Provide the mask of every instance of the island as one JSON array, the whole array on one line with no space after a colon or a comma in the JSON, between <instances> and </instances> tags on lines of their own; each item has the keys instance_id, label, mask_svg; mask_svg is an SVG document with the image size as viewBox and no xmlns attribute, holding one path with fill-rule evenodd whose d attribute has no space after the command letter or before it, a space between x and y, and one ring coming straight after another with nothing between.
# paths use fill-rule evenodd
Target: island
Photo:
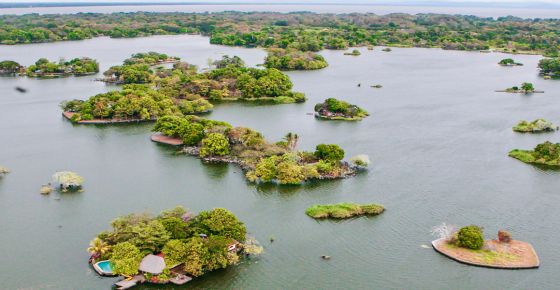
<instances>
[{"instance_id":1,"label":"island","mask_svg":"<svg viewBox=\"0 0 560 290\"><path fill-rule=\"evenodd\" d=\"M337 204L315 205L307 208L306 213L309 216L316 219L324 219L328 218L339 219L343 219L366 215L367 216L374 216L383 213L385 209L382 205L374 204L361 204L363 205L352 203L341 203Z\"/></svg>"},{"instance_id":2,"label":"island","mask_svg":"<svg viewBox=\"0 0 560 290\"><path fill-rule=\"evenodd\" d=\"M142 283L163 284L171 283L181 285L210 272L232 266L251 256L261 254L263 249L254 238L248 238L246 226L232 213L222 207L194 214L180 207L161 212L157 217L146 213L132 214L119 217L111 222L112 229L98 234L91 242L87 250L91 255L89 261L95 271L102 276L123 276L115 285L119 289L126 289Z\"/></svg>"},{"instance_id":3,"label":"island","mask_svg":"<svg viewBox=\"0 0 560 290\"><path fill-rule=\"evenodd\" d=\"M164 115L181 115L202 114L210 112L213 108L212 102L241 101L260 103L284 104L304 102L306 99L303 93L291 91L293 85L288 76L277 69L261 69L244 67L242 61L232 61L226 55L223 60L214 62L215 69L201 73L197 72L196 67L183 62L176 62L170 70L163 68L155 72L150 70L139 74L135 72L130 75L129 84L124 85L123 89L100 94L91 97L84 101L77 99L63 102L61 106L64 117L74 122L82 124L99 124L153 121Z\"/></svg>"},{"instance_id":4,"label":"island","mask_svg":"<svg viewBox=\"0 0 560 290\"><path fill-rule=\"evenodd\" d=\"M383 48L382 51L385 52L390 52L393 50L391 48L387 47L385 48Z\"/></svg>"},{"instance_id":5,"label":"island","mask_svg":"<svg viewBox=\"0 0 560 290\"><path fill-rule=\"evenodd\" d=\"M62 59L57 62L52 62L45 58L41 58L32 65L27 68L14 61L4 61L0 62L0 75L18 75L45 79L50 78L55 78L71 76L83 76L99 73L99 65L97 61L86 57L82 58L75 58L69 61Z\"/></svg>"},{"instance_id":6,"label":"island","mask_svg":"<svg viewBox=\"0 0 560 290\"><path fill-rule=\"evenodd\" d=\"M513 127L513 131L517 132L526 133L533 133L548 132L558 130L559 128L558 126L544 119L536 119L535 121L529 122L525 120L520 121L517 125Z\"/></svg>"},{"instance_id":7,"label":"island","mask_svg":"<svg viewBox=\"0 0 560 290\"><path fill-rule=\"evenodd\" d=\"M369 113L363 109L355 105L350 104L344 101L341 101L334 98L328 98L322 103L316 104L314 109L316 113L315 114L316 118L331 120L357 121L361 120L369 115Z\"/></svg>"},{"instance_id":8,"label":"island","mask_svg":"<svg viewBox=\"0 0 560 290\"><path fill-rule=\"evenodd\" d=\"M76 173L69 171L61 171L56 173L51 177L56 186L57 184L60 191L64 193L69 192L80 192L83 190L83 186L84 178ZM42 188L42 193L44 189L46 192L46 188Z\"/></svg>"},{"instance_id":9,"label":"island","mask_svg":"<svg viewBox=\"0 0 560 290\"><path fill-rule=\"evenodd\" d=\"M540 70L540 75L542 75L546 78L548 79L552 78L556 78L555 79L560 77L560 57L556 57L558 58L546 58L539 61L538 67Z\"/></svg>"},{"instance_id":10,"label":"island","mask_svg":"<svg viewBox=\"0 0 560 290\"><path fill-rule=\"evenodd\" d=\"M155 78L154 74L153 67L169 63L176 63L180 61L180 57L170 56L166 54L155 52L150 52L146 53L138 53L134 54L128 59L124 60L123 65L117 66L113 66L103 73L105 77L97 80L110 83L121 84L130 84L134 83L138 84L149 83Z\"/></svg>"},{"instance_id":11,"label":"island","mask_svg":"<svg viewBox=\"0 0 560 290\"><path fill-rule=\"evenodd\" d=\"M520 87L516 86L511 87L504 90L497 90L496 92L516 93L526 94L537 93L544 93L544 91L541 91L535 90L534 86L532 83L524 82Z\"/></svg>"},{"instance_id":12,"label":"island","mask_svg":"<svg viewBox=\"0 0 560 290\"><path fill-rule=\"evenodd\" d=\"M1 177L6 174L10 173L10 170L8 168L1 166L0 167L0 177Z\"/></svg>"},{"instance_id":13,"label":"island","mask_svg":"<svg viewBox=\"0 0 560 290\"><path fill-rule=\"evenodd\" d=\"M504 58L506 59L502 59L498 64L502 66L523 66L523 64L521 63L516 62L511 58Z\"/></svg>"},{"instance_id":14,"label":"island","mask_svg":"<svg viewBox=\"0 0 560 290\"><path fill-rule=\"evenodd\" d=\"M292 49L274 48L269 48L267 57L265 59L264 66L268 68L275 68L281 70L315 70L324 68L328 66L327 61L320 55L311 51L302 51L291 48Z\"/></svg>"},{"instance_id":15,"label":"island","mask_svg":"<svg viewBox=\"0 0 560 290\"><path fill-rule=\"evenodd\" d=\"M529 164L540 165L547 167L554 168L560 168L560 143L552 143L546 140L546 142L539 144L532 150L527 150L515 149L509 152L509 156L516 159Z\"/></svg>"},{"instance_id":16,"label":"island","mask_svg":"<svg viewBox=\"0 0 560 290\"><path fill-rule=\"evenodd\" d=\"M369 162L367 156L357 156L351 160L353 164L343 161L345 154L344 150L335 144L318 144L313 152L295 150L299 141L299 135L289 132L282 141L271 143L265 140L262 134L249 128L241 127L234 127L225 122L206 119L194 116L181 117L177 116L165 116L158 119L153 129L156 135L151 137L152 141L165 144L182 146L182 152L189 155L195 156L206 162L230 163L239 165L243 170L248 181L256 183L299 184L312 180L347 178L356 174L366 168Z\"/></svg>"},{"instance_id":17,"label":"island","mask_svg":"<svg viewBox=\"0 0 560 290\"><path fill-rule=\"evenodd\" d=\"M450 233L432 242L433 248L439 253L458 262L470 265L489 268L504 269L531 269L539 267L539 259L532 245L523 241L513 240L509 232L502 230L498 232L498 238L494 240L484 240L482 228L474 225L462 227L459 231Z\"/></svg>"},{"instance_id":18,"label":"island","mask_svg":"<svg viewBox=\"0 0 560 290\"><path fill-rule=\"evenodd\" d=\"M9 60L5 60L0 62L0 75L10 75L25 74L25 67L14 61Z\"/></svg>"},{"instance_id":19,"label":"island","mask_svg":"<svg viewBox=\"0 0 560 290\"><path fill-rule=\"evenodd\" d=\"M361 53L359 50L355 49L351 52L345 52L344 55L354 56L358 56L362 54Z\"/></svg>"}]
</instances>

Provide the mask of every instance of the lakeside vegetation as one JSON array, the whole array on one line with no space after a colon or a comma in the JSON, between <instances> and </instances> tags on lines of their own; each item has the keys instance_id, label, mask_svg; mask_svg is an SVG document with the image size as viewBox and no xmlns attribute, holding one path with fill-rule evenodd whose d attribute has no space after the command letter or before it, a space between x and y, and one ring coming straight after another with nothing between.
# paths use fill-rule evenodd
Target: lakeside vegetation
<instances>
[{"instance_id":1,"label":"lakeside vegetation","mask_svg":"<svg viewBox=\"0 0 560 290\"><path fill-rule=\"evenodd\" d=\"M350 104L344 101L341 101L334 98L328 98L322 103L316 104L314 109L317 117L324 119L333 120L337 120L354 121L361 120L370 115L367 111L355 105Z\"/></svg>"},{"instance_id":2,"label":"lakeside vegetation","mask_svg":"<svg viewBox=\"0 0 560 290\"><path fill-rule=\"evenodd\" d=\"M498 64L502 66L523 66L523 64L515 61L511 58L505 58L507 59L502 59Z\"/></svg>"},{"instance_id":3,"label":"lakeside vegetation","mask_svg":"<svg viewBox=\"0 0 560 290\"><path fill-rule=\"evenodd\" d=\"M509 152L509 156L529 164L544 165L554 167L560 167L560 143L552 143L546 140L546 142L539 144L532 150L527 150L515 149Z\"/></svg>"},{"instance_id":4,"label":"lakeside vegetation","mask_svg":"<svg viewBox=\"0 0 560 290\"><path fill-rule=\"evenodd\" d=\"M0 74L11 74L26 75L30 77L45 78L52 78L68 76L72 75L77 76L89 75L99 72L99 65L97 61L86 57L81 58L75 58L69 61L61 59L57 62L52 62L45 58L41 58L27 68L14 61L9 60L0 62Z\"/></svg>"},{"instance_id":5,"label":"lakeside vegetation","mask_svg":"<svg viewBox=\"0 0 560 290\"><path fill-rule=\"evenodd\" d=\"M553 19L526 19L510 16L495 19L472 16L433 14L396 14L380 15L359 13L345 14L320 14L308 12L280 13L251 12L189 13L160 13L138 12L109 14L93 13L52 15L0 15L0 44L15 44L87 39L98 36L107 36L116 38L171 34L196 33L211 36L211 43L234 46L294 48L303 51L318 51L322 49L345 49L351 46L365 46L370 45L420 47L440 47L445 49L468 50L481 50L496 49L500 51L519 53L538 53L550 56L557 56L560 39L560 23Z\"/></svg>"},{"instance_id":6,"label":"lakeside vegetation","mask_svg":"<svg viewBox=\"0 0 560 290\"><path fill-rule=\"evenodd\" d=\"M327 67L328 65L327 61L320 55L311 51L302 51L291 48L286 49L280 48L268 48L268 55L265 59L264 66L268 68L274 68L282 70L312 70L321 69Z\"/></svg>"},{"instance_id":7,"label":"lakeside vegetation","mask_svg":"<svg viewBox=\"0 0 560 290\"><path fill-rule=\"evenodd\" d=\"M288 76L277 69L261 69L245 67L243 61L237 57L225 56L220 60L213 63L216 68L210 71L199 73L195 66L182 62L177 62L178 58L152 52L147 54L136 54L131 58L126 60L124 65L112 68L105 74L121 83L128 83L119 91L113 91L96 95L85 100L76 100L66 101L61 104L62 111L72 113L71 120L75 122L94 120L108 120L112 122L155 120L163 115L174 115L178 116L210 112L214 108L211 102L228 101L257 101L278 104L305 102L305 94L291 91L293 85ZM173 68L169 69L164 68L153 70L149 66L164 62L174 62Z\"/></svg>"},{"instance_id":8,"label":"lakeside vegetation","mask_svg":"<svg viewBox=\"0 0 560 290\"><path fill-rule=\"evenodd\" d=\"M546 76L544 77L549 77L556 78L560 77L560 58L545 58L541 60L540 59L538 66L540 70L540 74Z\"/></svg>"},{"instance_id":9,"label":"lakeside vegetation","mask_svg":"<svg viewBox=\"0 0 560 290\"><path fill-rule=\"evenodd\" d=\"M359 50L355 49L351 52L345 52L344 55L354 56L358 56L362 54L361 53Z\"/></svg>"},{"instance_id":10,"label":"lakeside vegetation","mask_svg":"<svg viewBox=\"0 0 560 290\"><path fill-rule=\"evenodd\" d=\"M558 126L544 119L536 119L535 121L529 122L525 120L520 121L517 125L513 127L513 131L518 132L525 133L529 132L530 133L537 133L542 132L553 131L558 130Z\"/></svg>"},{"instance_id":11,"label":"lakeside vegetation","mask_svg":"<svg viewBox=\"0 0 560 290\"><path fill-rule=\"evenodd\" d=\"M252 239L248 239L246 227L235 215L226 209L220 208L201 212L197 215L186 211L182 206L161 212L158 216L152 216L146 213L140 214L131 214L119 217L111 222L112 230L100 232L90 244L88 251L91 255L91 262L109 260L114 275L132 276L140 273L149 281L155 283L165 283L177 273L185 273L192 277L198 277L215 270L224 268L239 263L244 254L259 254L263 249ZM163 256L165 268L159 273L153 273L139 270L142 259L151 254L159 254Z\"/></svg>"},{"instance_id":12,"label":"lakeside vegetation","mask_svg":"<svg viewBox=\"0 0 560 290\"><path fill-rule=\"evenodd\" d=\"M363 204L363 205L352 203L338 203L340 204L319 205L315 205L311 207L307 208L306 213L309 216L316 219L332 218L337 219L342 219L354 217L356 216L367 215L369 216L378 215L384 212L384 207L380 205L376 204Z\"/></svg>"},{"instance_id":13,"label":"lakeside vegetation","mask_svg":"<svg viewBox=\"0 0 560 290\"><path fill-rule=\"evenodd\" d=\"M535 90L534 85L531 83L525 82L520 85L522 86L515 86L502 90L496 91L498 92L517 93L527 94L534 93L543 93L543 91L539 91Z\"/></svg>"},{"instance_id":14,"label":"lakeside vegetation","mask_svg":"<svg viewBox=\"0 0 560 290\"><path fill-rule=\"evenodd\" d=\"M222 162L238 164L246 173L246 178L252 182L287 184L300 184L306 181L316 179L329 179L342 178L356 174L360 170L366 168L369 163L367 156L358 156L353 159L353 165L343 161L345 154L344 150L335 144L318 144L314 152L296 150L299 136L293 133L288 133L282 141L271 143L265 140L262 134L249 128L241 127L234 127L225 122L215 121L193 116L182 117L174 116L166 116L159 119L152 130L170 137L181 139L186 146L183 150L185 153L199 157L204 161L213 162Z\"/></svg>"}]
</instances>

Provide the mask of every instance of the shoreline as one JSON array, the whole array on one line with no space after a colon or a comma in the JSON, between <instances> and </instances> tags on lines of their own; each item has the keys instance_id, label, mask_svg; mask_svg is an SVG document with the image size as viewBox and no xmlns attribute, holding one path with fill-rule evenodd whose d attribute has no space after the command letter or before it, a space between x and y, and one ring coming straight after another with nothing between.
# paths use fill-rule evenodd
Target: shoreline
<instances>
[{"instance_id":1,"label":"shoreline","mask_svg":"<svg viewBox=\"0 0 560 290\"><path fill-rule=\"evenodd\" d=\"M145 120L139 119L96 119L86 120L74 121L72 120L72 116L77 113L71 112L66 111L62 113L63 117L75 124L113 124L132 123L151 122L156 120L154 119Z\"/></svg>"}]
</instances>

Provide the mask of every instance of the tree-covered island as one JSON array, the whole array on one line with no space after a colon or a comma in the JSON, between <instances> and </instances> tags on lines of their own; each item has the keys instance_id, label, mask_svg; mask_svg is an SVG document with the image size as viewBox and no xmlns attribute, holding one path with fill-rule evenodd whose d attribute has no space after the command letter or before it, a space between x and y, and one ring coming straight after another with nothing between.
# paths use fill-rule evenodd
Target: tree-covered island
<instances>
[{"instance_id":1,"label":"tree-covered island","mask_svg":"<svg viewBox=\"0 0 560 290\"><path fill-rule=\"evenodd\" d=\"M318 144L314 152L296 150L299 138L297 134L290 133L285 136L284 140L274 143L267 142L261 133L245 127L234 127L224 122L209 120L193 116L182 117L174 116L166 116L157 120L153 129L156 133L151 139L157 142L178 145L184 145L183 152L196 156L207 162L221 162L237 164L245 171L247 179L252 182L272 182L282 184L300 184L306 181L316 179L333 179L351 176L367 166L369 160L365 158L355 158L352 165L344 161L345 151L336 144ZM172 143L168 141L178 140L180 142ZM161 136L172 138L171 140L167 138L161 139Z\"/></svg>"},{"instance_id":2,"label":"tree-covered island","mask_svg":"<svg viewBox=\"0 0 560 290\"><path fill-rule=\"evenodd\" d=\"M287 75L276 69L267 69L248 68L244 66L242 61L225 56L222 60L214 62L215 69L201 73L197 71L196 67L184 62L175 62L171 69L162 68L154 71L146 64L123 65L124 74L119 74L119 78L130 84L124 85L122 90L99 94L86 100L74 100L61 103L65 116L75 122L88 123L108 123L155 120L163 115L185 115L206 113L212 110L213 106L211 102L230 101L252 101L281 104L305 102L305 94L292 91L292 83ZM111 68L113 76L116 68Z\"/></svg>"},{"instance_id":3,"label":"tree-covered island","mask_svg":"<svg viewBox=\"0 0 560 290\"><path fill-rule=\"evenodd\" d=\"M338 203L340 204L319 205L315 205L307 208L306 213L309 216L316 219L326 219L324 218L343 219L350 218L363 215L370 216L374 216L383 213L385 209L382 205L374 204L366 204L344 203Z\"/></svg>"},{"instance_id":4,"label":"tree-covered island","mask_svg":"<svg viewBox=\"0 0 560 290\"><path fill-rule=\"evenodd\" d=\"M523 66L523 64L515 61L511 58L506 58L499 61L501 62L497 63L502 66Z\"/></svg>"},{"instance_id":5,"label":"tree-covered island","mask_svg":"<svg viewBox=\"0 0 560 290\"><path fill-rule=\"evenodd\" d=\"M545 58L539 61L539 62L538 66L540 70L540 74L546 77L551 78L556 78L560 77L560 58L556 57L558 58Z\"/></svg>"},{"instance_id":6,"label":"tree-covered island","mask_svg":"<svg viewBox=\"0 0 560 290\"><path fill-rule=\"evenodd\" d=\"M553 131L558 130L558 126L544 119L537 119L531 122L524 120L520 121L517 125L513 127L513 131L517 132L526 133L536 133Z\"/></svg>"},{"instance_id":7,"label":"tree-covered island","mask_svg":"<svg viewBox=\"0 0 560 290\"><path fill-rule=\"evenodd\" d=\"M533 84L531 83L525 82L520 85L522 86L515 86L508 88L504 90L497 90L496 92L516 93L526 94L537 93L544 93L544 91L540 91L535 89Z\"/></svg>"},{"instance_id":8,"label":"tree-covered island","mask_svg":"<svg viewBox=\"0 0 560 290\"><path fill-rule=\"evenodd\" d=\"M279 48L268 48L268 55L265 59L264 66L268 68L274 68L282 70L312 70L321 69L327 67L328 65L327 61L320 55L311 51L302 51L291 48L287 49Z\"/></svg>"},{"instance_id":9,"label":"tree-covered island","mask_svg":"<svg viewBox=\"0 0 560 290\"><path fill-rule=\"evenodd\" d=\"M81 58L75 58L69 61L61 59L57 62L52 62L45 58L41 58L32 65L25 67L14 61L4 61L0 62L0 74L8 74L12 75L16 74L21 75L27 75L28 77L45 78L55 78L69 76L81 76L95 74L99 72L99 65L97 61L86 57Z\"/></svg>"},{"instance_id":10,"label":"tree-covered island","mask_svg":"<svg viewBox=\"0 0 560 290\"><path fill-rule=\"evenodd\" d=\"M361 53L359 50L355 49L350 52L345 52L344 55L354 56L358 56L362 54Z\"/></svg>"},{"instance_id":11,"label":"tree-covered island","mask_svg":"<svg viewBox=\"0 0 560 290\"><path fill-rule=\"evenodd\" d=\"M370 115L367 111L355 105L350 104L344 101L341 101L334 98L327 98L323 103L319 103L315 105L315 116L322 119L334 120L355 121L361 120Z\"/></svg>"},{"instance_id":12,"label":"tree-covered island","mask_svg":"<svg viewBox=\"0 0 560 290\"><path fill-rule=\"evenodd\" d=\"M539 144L532 150L527 150L515 149L509 152L509 156L529 164L542 165L555 168L560 168L560 143L553 143L546 141L545 143Z\"/></svg>"},{"instance_id":13,"label":"tree-covered island","mask_svg":"<svg viewBox=\"0 0 560 290\"><path fill-rule=\"evenodd\" d=\"M512 16L493 18L486 18L469 15L420 14L414 15L398 13L383 15L367 13L337 14L323 14L307 12L285 13L255 12L185 13L160 13L137 12L108 14L96 13L39 15L35 14L21 15L0 15L0 44L11 44L47 42L69 40L79 40L100 36L121 37L136 37L154 35L196 33L210 36L211 43L234 46L294 48L303 51L318 51L322 49L344 49L354 46L366 46L370 45L412 47L438 47L446 49L467 50L485 50L494 49L499 51L519 53L538 53L550 56L557 56L560 36L560 23L554 19L524 19Z\"/></svg>"},{"instance_id":14,"label":"tree-covered island","mask_svg":"<svg viewBox=\"0 0 560 290\"><path fill-rule=\"evenodd\" d=\"M138 53L134 54L128 59L124 60L123 65L117 66L113 66L103 73L106 78L100 79L102 81L119 84L144 83L149 83L153 80L154 74L153 67L167 63L176 63L180 61L180 57L169 56L166 54L155 52L149 52L147 53Z\"/></svg>"},{"instance_id":15,"label":"tree-covered island","mask_svg":"<svg viewBox=\"0 0 560 290\"><path fill-rule=\"evenodd\" d=\"M248 255L259 255L263 251L254 238L247 238L246 226L231 212L223 208L217 208L207 211L203 211L196 215L180 207L165 211L156 216L152 216L146 213L142 214L132 214L119 217L111 222L112 229L98 234L96 238L91 241L88 251L91 255L90 262L99 274L104 275L130 277L130 279L117 282L117 287L132 282L132 286L143 282L162 284L170 283L182 284L210 272L237 264Z\"/></svg>"}]
</instances>

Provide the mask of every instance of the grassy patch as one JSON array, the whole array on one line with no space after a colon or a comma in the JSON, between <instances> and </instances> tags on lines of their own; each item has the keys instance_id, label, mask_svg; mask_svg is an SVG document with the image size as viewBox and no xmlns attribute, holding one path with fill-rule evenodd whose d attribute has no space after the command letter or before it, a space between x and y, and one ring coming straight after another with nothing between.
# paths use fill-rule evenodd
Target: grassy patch
<instances>
[{"instance_id":1,"label":"grassy patch","mask_svg":"<svg viewBox=\"0 0 560 290\"><path fill-rule=\"evenodd\" d=\"M327 218L343 219L362 215L376 215L380 214L384 211L384 207L380 205L376 204L366 204L362 205L351 203L338 203L340 204L326 205L315 205L310 207L306 210L306 214L311 217L316 219Z\"/></svg>"}]
</instances>

